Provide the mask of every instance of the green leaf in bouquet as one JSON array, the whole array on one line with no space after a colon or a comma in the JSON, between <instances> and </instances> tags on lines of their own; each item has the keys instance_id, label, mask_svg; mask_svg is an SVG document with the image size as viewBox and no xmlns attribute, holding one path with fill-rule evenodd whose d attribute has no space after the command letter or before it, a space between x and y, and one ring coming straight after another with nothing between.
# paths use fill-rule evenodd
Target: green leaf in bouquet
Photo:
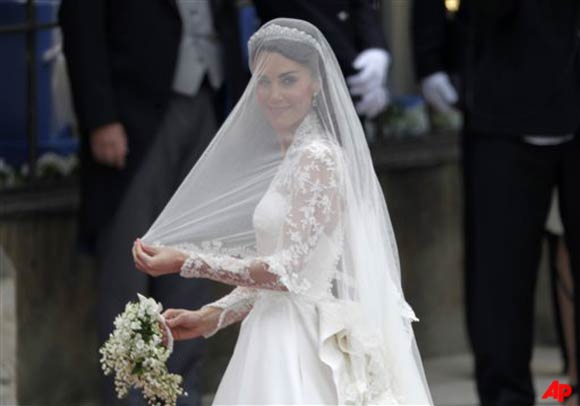
<instances>
[{"instance_id":1,"label":"green leaf in bouquet","mask_svg":"<svg viewBox=\"0 0 580 406\"><path fill-rule=\"evenodd\" d=\"M142 362L137 362L134 366L131 372L131 374L136 376L140 376L142 375L144 371L143 364Z\"/></svg>"}]
</instances>

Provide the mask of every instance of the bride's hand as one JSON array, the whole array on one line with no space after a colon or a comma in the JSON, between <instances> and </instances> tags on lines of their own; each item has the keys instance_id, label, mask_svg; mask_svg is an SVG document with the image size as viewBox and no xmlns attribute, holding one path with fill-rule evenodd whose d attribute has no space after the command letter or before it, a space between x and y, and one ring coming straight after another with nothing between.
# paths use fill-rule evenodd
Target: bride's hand
<instances>
[{"instance_id":1,"label":"bride's hand","mask_svg":"<svg viewBox=\"0 0 580 406\"><path fill-rule=\"evenodd\" d=\"M179 273L184 262L187 258L187 254L175 249L168 247L163 247L151 246L144 244L141 240L137 239L134 244L132 250L133 257L136 267L141 271L155 277L168 274Z\"/></svg>"},{"instance_id":2,"label":"bride's hand","mask_svg":"<svg viewBox=\"0 0 580 406\"><path fill-rule=\"evenodd\" d=\"M163 314L167 325L170 329L174 339L176 341L196 338L210 333L214 331L218 323L220 314L222 310L214 307L207 307L196 311L192 311L183 309L168 309Z\"/></svg>"}]
</instances>

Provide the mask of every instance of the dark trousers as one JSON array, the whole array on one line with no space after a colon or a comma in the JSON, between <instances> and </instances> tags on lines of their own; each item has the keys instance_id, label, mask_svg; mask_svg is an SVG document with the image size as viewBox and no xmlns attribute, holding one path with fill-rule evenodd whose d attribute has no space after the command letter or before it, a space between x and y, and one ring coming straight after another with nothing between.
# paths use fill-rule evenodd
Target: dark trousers
<instances>
[{"instance_id":1,"label":"dark trousers","mask_svg":"<svg viewBox=\"0 0 580 406\"><path fill-rule=\"evenodd\" d=\"M175 275L152 278L138 271L134 266L131 251L134 240L146 232L209 143L216 131L216 127L211 90L203 86L196 96L190 97L173 95L153 142L137 173L133 178L111 223L100 234L98 244L98 255L100 268L98 292L98 329L100 341L104 341L112 330L115 316L123 311L125 304L129 301L137 301L137 292L153 297L162 303L165 308L177 308L196 309L210 301L208 281L200 280L187 280ZM180 399L180 404L199 405L201 399L200 376L200 361L204 351L203 339L177 342L168 363L169 371L183 375L183 386L189 397ZM104 401L107 406L118 404L111 379L104 381ZM134 130L139 127L140 115L135 113L131 118L133 122L124 123L127 128ZM139 394L132 393L124 404L142 404ZM143 118L142 122L146 123L148 118Z\"/></svg>"},{"instance_id":2,"label":"dark trousers","mask_svg":"<svg viewBox=\"0 0 580 406\"><path fill-rule=\"evenodd\" d=\"M576 136L574 140L557 146L536 146L527 144L517 137L510 138L469 132L464 135L464 170L466 266L466 306L468 334L474 351L477 387L482 405L529 405L534 403L534 390L529 366L533 343L533 319L534 293L541 250L544 227L554 187L558 188L561 197L560 208L576 287L580 282L580 136ZM580 295L576 295L576 348L580 348L578 343L580 320Z\"/></svg>"}]
</instances>

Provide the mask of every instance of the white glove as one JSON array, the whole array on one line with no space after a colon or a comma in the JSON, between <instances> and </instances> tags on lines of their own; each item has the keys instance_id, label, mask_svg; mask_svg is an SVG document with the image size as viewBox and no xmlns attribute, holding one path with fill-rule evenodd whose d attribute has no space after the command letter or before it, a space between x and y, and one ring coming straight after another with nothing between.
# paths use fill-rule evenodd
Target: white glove
<instances>
[{"instance_id":1,"label":"white glove","mask_svg":"<svg viewBox=\"0 0 580 406\"><path fill-rule=\"evenodd\" d=\"M451 83L448 75L444 72L438 71L423 79L421 83L421 89L424 96L428 103L434 107L438 112L445 113L450 111L453 104L458 101L458 96L455 88Z\"/></svg>"},{"instance_id":2,"label":"white glove","mask_svg":"<svg viewBox=\"0 0 580 406\"><path fill-rule=\"evenodd\" d=\"M355 104L355 107L358 114L363 115L371 119L378 115L388 104L390 100L390 96L388 91L386 87L376 87L363 95L360 101Z\"/></svg>"},{"instance_id":3,"label":"white glove","mask_svg":"<svg viewBox=\"0 0 580 406\"><path fill-rule=\"evenodd\" d=\"M347 78L347 82L352 95L361 96L377 87L386 86L386 81L387 73L390 63L390 55L383 49L375 48L371 48L363 51L356 57L352 66L360 72Z\"/></svg>"},{"instance_id":4,"label":"white glove","mask_svg":"<svg viewBox=\"0 0 580 406\"><path fill-rule=\"evenodd\" d=\"M383 49L375 48L371 48L363 51L357 56L353 63L354 68L361 71L347 78L350 92L353 96L361 96L361 100L355 106L359 114L372 118L385 108L389 101L388 91L386 88L386 78L390 63L390 55Z\"/></svg>"}]
</instances>

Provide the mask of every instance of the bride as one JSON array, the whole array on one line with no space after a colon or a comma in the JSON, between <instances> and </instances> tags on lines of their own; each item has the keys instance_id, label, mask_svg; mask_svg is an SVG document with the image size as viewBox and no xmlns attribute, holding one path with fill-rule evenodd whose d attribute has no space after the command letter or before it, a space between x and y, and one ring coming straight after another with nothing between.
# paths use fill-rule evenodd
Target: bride
<instances>
[{"instance_id":1,"label":"bride","mask_svg":"<svg viewBox=\"0 0 580 406\"><path fill-rule=\"evenodd\" d=\"M213 404L432 404L410 322L417 320L402 294L398 256L388 213L363 132L333 52L319 30L305 21L279 18L264 25L252 37L248 43L252 79L238 104L200 159L145 236L134 243L133 254L137 268L153 276L178 273L185 278L205 278L235 286L230 294L198 310L168 309L164 315L176 340L210 336L235 322L243 321L235 350L215 396Z\"/></svg>"}]
</instances>

